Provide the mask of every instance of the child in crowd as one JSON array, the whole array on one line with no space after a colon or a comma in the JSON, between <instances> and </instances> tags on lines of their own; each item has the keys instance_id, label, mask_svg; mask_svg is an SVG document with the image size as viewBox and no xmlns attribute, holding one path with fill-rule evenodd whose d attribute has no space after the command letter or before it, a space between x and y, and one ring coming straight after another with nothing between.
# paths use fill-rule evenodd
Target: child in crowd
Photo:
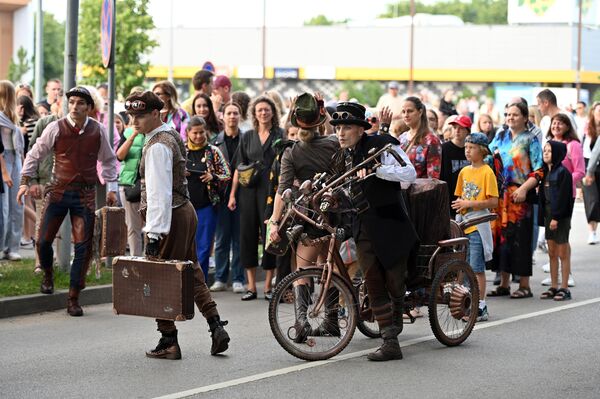
<instances>
[{"instance_id":1,"label":"child in crowd","mask_svg":"<svg viewBox=\"0 0 600 399\"><path fill-rule=\"evenodd\" d=\"M217 218L217 205L222 201L221 194L224 183L231 179L231 172L227 162L219 149L208 142L208 128L205 120L198 116L193 116L186 127L187 141L187 155L186 172L191 203L195 208L198 220L196 236L196 248L198 261L207 280L210 253L215 233Z\"/></svg>"},{"instance_id":2,"label":"child in crowd","mask_svg":"<svg viewBox=\"0 0 600 399\"><path fill-rule=\"evenodd\" d=\"M471 165L463 168L459 173L455 193L459 198L452 202L452 207L458 214L458 218L467 219L486 214L498 206L498 189L496 177L491 168L483 160L490 152L486 135L482 133L473 133L466 137L465 148L465 155ZM467 255L467 259L476 276L479 290L479 306L477 321L487 321L489 316L485 298L486 289L485 262L492 259L493 247L492 232L490 222L486 222L466 229L465 233L469 239L469 249Z\"/></svg>"},{"instance_id":3,"label":"child in crowd","mask_svg":"<svg viewBox=\"0 0 600 399\"><path fill-rule=\"evenodd\" d=\"M570 270L570 254L569 237L570 225L574 203L571 173L567 169L562 163L567 154L567 146L561 142L550 140L543 147L544 177L539 192L539 224L545 226L545 235L548 245L548 251L550 263L551 287L541 295L541 299L552 299L559 301L571 299L571 293L568 287L568 281ZM561 289L558 288L558 281L559 257L561 264L562 278Z\"/></svg>"},{"instance_id":4,"label":"child in crowd","mask_svg":"<svg viewBox=\"0 0 600 399\"><path fill-rule=\"evenodd\" d=\"M462 168L469 165L465 153L465 140L470 131L472 123L470 118L466 115L462 115L457 117L449 124L452 128L452 136L450 140L442 144L440 180L445 181L448 185L449 202L451 203L455 198L454 194L459 173ZM456 212L451 208L451 217L455 217Z\"/></svg>"}]
</instances>

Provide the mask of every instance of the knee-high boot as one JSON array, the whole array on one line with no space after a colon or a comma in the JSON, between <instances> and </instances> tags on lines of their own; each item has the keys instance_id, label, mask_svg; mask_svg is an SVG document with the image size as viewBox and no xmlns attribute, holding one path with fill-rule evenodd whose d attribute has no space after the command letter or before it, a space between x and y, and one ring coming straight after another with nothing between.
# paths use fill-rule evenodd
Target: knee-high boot
<instances>
[{"instance_id":1,"label":"knee-high boot","mask_svg":"<svg viewBox=\"0 0 600 399\"><path fill-rule=\"evenodd\" d=\"M338 319L339 303L339 290L334 287L330 287L327 293L325 304L325 317L323 321L316 329L311 331L310 335L315 336L333 336L340 337L340 331Z\"/></svg>"},{"instance_id":2,"label":"knee-high boot","mask_svg":"<svg viewBox=\"0 0 600 399\"><path fill-rule=\"evenodd\" d=\"M308 285L299 285L294 287L295 301L295 313L296 321L294 327L296 334L295 338L293 340L297 343L301 343L305 341L310 332L311 328L307 318L307 314L310 298L310 291Z\"/></svg>"}]
</instances>

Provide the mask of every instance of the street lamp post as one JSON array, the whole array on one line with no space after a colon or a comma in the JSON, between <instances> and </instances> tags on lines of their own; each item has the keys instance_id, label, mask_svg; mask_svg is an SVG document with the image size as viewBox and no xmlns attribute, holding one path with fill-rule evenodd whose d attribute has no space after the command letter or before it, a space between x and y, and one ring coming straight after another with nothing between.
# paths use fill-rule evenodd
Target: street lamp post
<instances>
[{"instance_id":1,"label":"street lamp post","mask_svg":"<svg viewBox=\"0 0 600 399\"><path fill-rule=\"evenodd\" d=\"M414 66L414 27L415 5L414 0L410 0L410 13L411 17L410 32L410 38L409 71L408 92L409 96L413 94L414 86L414 78L413 74Z\"/></svg>"},{"instance_id":2,"label":"street lamp post","mask_svg":"<svg viewBox=\"0 0 600 399\"><path fill-rule=\"evenodd\" d=\"M265 80L266 78L266 0L263 0L263 10L262 33L262 72L261 87L261 91L265 92L266 84Z\"/></svg>"},{"instance_id":3,"label":"street lamp post","mask_svg":"<svg viewBox=\"0 0 600 399\"><path fill-rule=\"evenodd\" d=\"M582 61L581 63L582 51L582 0L578 0L578 36L577 59L576 84L576 93L577 101L580 101L581 81L581 67Z\"/></svg>"}]
</instances>

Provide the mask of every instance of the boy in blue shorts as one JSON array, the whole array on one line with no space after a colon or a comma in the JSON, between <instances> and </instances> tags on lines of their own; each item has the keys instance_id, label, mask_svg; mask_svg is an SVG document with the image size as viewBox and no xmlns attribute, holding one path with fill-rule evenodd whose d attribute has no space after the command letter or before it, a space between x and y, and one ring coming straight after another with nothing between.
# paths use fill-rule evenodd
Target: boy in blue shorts
<instances>
[{"instance_id":1,"label":"boy in blue shorts","mask_svg":"<svg viewBox=\"0 0 600 399\"><path fill-rule=\"evenodd\" d=\"M452 202L452 207L457 213L457 218L467 219L489 213L491 209L498 208L498 189L496 177L491 168L484 162L484 158L490 153L486 135L482 133L473 133L466 137L465 151L466 159L472 164L463 168L459 174L455 194L459 198ZM492 232L490 222L486 222L466 229L465 233L469 239L469 249L467 255L467 260L471 266L476 276L479 290L479 308L477 321L487 321L489 316L485 300L486 287L485 268L485 262L492 259L493 247Z\"/></svg>"}]
</instances>

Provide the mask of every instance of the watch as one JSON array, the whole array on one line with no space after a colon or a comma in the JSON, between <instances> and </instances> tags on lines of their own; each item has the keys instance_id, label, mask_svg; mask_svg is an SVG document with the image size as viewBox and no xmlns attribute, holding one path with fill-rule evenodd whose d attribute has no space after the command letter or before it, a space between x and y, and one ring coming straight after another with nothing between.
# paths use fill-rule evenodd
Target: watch
<instances>
[{"instance_id":1,"label":"watch","mask_svg":"<svg viewBox=\"0 0 600 399\"><path fill-rule=\"evenodd\" d=\"M386 134L390 132L389 131L390 125L386 123L381 123L380 125L380 129L379 129L381 132Z\"/></svg>"}]
</instances>

